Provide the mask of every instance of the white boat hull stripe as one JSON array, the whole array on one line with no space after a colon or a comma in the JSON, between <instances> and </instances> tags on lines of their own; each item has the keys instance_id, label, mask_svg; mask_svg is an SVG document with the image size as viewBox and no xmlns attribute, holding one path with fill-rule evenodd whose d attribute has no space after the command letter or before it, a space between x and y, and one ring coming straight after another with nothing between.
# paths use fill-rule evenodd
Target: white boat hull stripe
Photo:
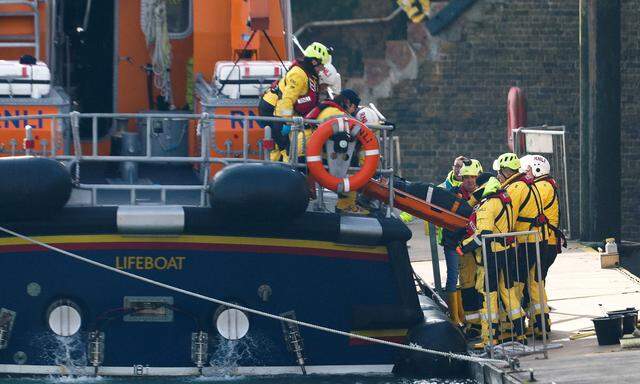
<instances>
[{"instance_id":1,"label":"white boat hull stripe","mask_svg":"<svg viewBox=\"0 0 640 384\"><path fill-rule=\"evenodd\" d=\"M201 372L195 367L142 367L142 374L136 374L134 366L124 367L118 367L102 366L98 368L98 376L199 376ZM0 374L49 375L83 375L90 376L95 374L93 366L68 368L63 366L49 365L34 365L0 364ZM204 367L202 374L206 376L241 375L258 376L288 374L302 374L300 366L249 366L245 367L235 367L228 370L224 367ZM392 374L393 364L380 364L378 365L331 365L305 366L307 373L316 374Z\"/></svg>"}]
</instances>

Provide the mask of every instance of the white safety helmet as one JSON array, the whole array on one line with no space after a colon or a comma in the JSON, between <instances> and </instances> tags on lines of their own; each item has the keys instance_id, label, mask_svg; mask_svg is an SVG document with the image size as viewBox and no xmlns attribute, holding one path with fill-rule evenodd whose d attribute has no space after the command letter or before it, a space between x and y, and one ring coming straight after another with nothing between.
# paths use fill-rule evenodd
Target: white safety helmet
<instances>
[{"instance_id":1,"label":"white safety helmet","mask_svg":"<svg viewBox=\"0 0 640 384\"><path fill-rule=\"evenodd\" d=\"M520 172L526 172L530 166L531 170L534 177L539 177L544 176L549 174L551 166L547 159L543 156L539 155L527 155L520 158L521 163Z\"/></svg>"},{"instance_id":2,"label":"white safety helmet","mask_svg":"<svg viewBox=\"0 0 640 384\"><path fill-rule=\"evenodd\" d=\"M356 119L365 124L380 124L380 119L377 113L372 109L368 107L361 107L356 114Z\"/></svg>"},{"instance_id":3,"label":"white safety helmet","mask_svg":"<svg viewBox=\"0 0 640 384\"><path fill-rule=\"evenodd\" d=\"M329 63L324 65L324 69L319 73L319 78L320 84L325 84L330 87L332 91L336 94L340 93L342 89L341 86L341 76L336 69L331 63Z\"/></svg>"}]
</instances>

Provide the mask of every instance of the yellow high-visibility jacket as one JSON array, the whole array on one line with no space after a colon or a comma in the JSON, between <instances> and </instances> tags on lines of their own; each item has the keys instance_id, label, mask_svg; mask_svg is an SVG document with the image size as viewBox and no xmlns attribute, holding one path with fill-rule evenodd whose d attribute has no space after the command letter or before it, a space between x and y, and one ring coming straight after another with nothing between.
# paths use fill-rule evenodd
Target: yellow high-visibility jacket
<instances>
[{"instance_id":1,"label":"yellow high-visibility jacket","mask_svg":"<svg viewBox=\"0 0 640 384\"><path fill-rule=\"evenodd\" d=\"M338 108L331 106L324 108L320 113L317 118L317 120L321 121L326 120L333 117L340 116L346 116L347 114L342 110Z\"/></svg>"},{"instance_id":2,"label":"yellow high-visibility jacket","mask_svg":"<svg viewBox=\"0 0 640 384\"><path fill-rule=\"evenodd\" d=\"M476 217L474 235L463 240L462 245L462 250L464 253L471 252L482 246L482 241L481 236L487 234L507 233L513 230L514 216L512 204L503 200L509 196L504 192L499 192L483 199L476 208L475 215ZM486 243L491 245L491 251L496 253L512 247L501 238L498 238L494 241L487 238Z\"/></svg>"},{"instance_id":3,"label":"yellow high-visibility jacket","mask_svg":"<svg viewBox=\"0 0 640 384\"><path fill-rule=\"evenodd\" d=\"M505 181L502 185L512 199L513 213L515 218L514 231L524 231L537 230L540 234L540 241L546 239L546 226L532 226L531 221L543 214L543 206L541 197L539 191L534 183L528 183L522 180L524 174L515 174ZM534 234L528 235L518 236L517 241L520 243L531 243L536 242L536 238Z\"/></svg>"},{"instance_id":4,"label":"yellow high-visibility jacket","mask_svg":"<svg viewBox=\"0 0 640 384\"><path fill-rule=\"evenodd\" d=\"M348 115L342 110L336 107L332 106L328 106L321 111L315 119L321 121L327 120L333 117L342 116ZM304 129L304 142L302 134L298 134L297 141L298 156L306 156L305 145L303 144L309 142L312 134L315 130L315 126L313 129L309 128Z\"/></svg>"},{"instance_id":5,"label":"yellow high-visibility jacket","mask_svg":"<svg viewBox=\"0 0 640 384\"><path fill-rule=\"evenodd\" d=\"M310 79L306 72L300 66L293 66L278 83L278 88L281 93L280 97L270 89L264 94L263 99L267 102L275 107L274 116L279 117L291 117L294 113L294 103L300 98L308 94L310 83L315 84L315 79Z\"/></svg>"},{"instance_id":6,"label":"yellow high-visibility jacket","mask_svg":"<svg viewBox=\"0 0 640 384\"><path fill-rule=\"evenodd\" d=\"M535 185L540 193L543 206L543 212L551 226L547 226L547 240L549 245L556 245L558 241L555 231L551 227L559 228L559 200L557 192L557 188L555 182L546 175L535 180Z\"/></svg>"}]
</instances>

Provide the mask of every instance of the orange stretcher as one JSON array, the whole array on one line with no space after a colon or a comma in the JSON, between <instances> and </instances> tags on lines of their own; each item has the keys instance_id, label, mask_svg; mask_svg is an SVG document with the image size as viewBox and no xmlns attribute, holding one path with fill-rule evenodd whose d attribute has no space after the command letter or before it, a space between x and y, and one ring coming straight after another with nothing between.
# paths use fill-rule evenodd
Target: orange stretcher
<instances>
[{"instance_id":1,"label":"orange stretcher","mask_svg":"<svg viewBox=\"0 0 640 384\"><path fill-rule=\"evenodd\" d=\"M414 216L422 219L449 230L454 230L467 227L468 219L453 212L423 200L407 193L394 188L394 197L393 206ZM383 201L388 201L390 192L389 188L387 185L372 179L365 185L361 191L365 196Z\"/></svg>"}]
</instances>

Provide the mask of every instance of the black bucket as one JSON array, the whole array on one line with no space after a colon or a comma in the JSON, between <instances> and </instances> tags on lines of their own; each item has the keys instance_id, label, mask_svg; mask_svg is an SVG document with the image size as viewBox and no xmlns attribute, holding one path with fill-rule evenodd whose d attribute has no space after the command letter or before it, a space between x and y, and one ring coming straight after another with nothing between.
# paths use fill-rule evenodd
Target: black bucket
<instances>
[{"instance_id":1,"label":"black bucket","mask_svg":"<svg viewBox=\"0 0 640 384\"><path fill-rule=\"evenodd\" d=\"M592 319L594 326L599 346L600 345L608 345L619 344L619 340L622 335L622 329L623 315L613 315L608 317L601 317Z\"/></svg>"},{"instance_id":2,"label":"black bucket","mask_svg":"<svg viewBox=\"0 0 640 384\"><path fill-rule=\"evenodd\" d=\"M623 316L623 334L632 334L635 330L638 319L638 310L634 308L628 308L624 310L609 311L606 315L611 316L619 315Z\"/></svg>"}]
</instances>

